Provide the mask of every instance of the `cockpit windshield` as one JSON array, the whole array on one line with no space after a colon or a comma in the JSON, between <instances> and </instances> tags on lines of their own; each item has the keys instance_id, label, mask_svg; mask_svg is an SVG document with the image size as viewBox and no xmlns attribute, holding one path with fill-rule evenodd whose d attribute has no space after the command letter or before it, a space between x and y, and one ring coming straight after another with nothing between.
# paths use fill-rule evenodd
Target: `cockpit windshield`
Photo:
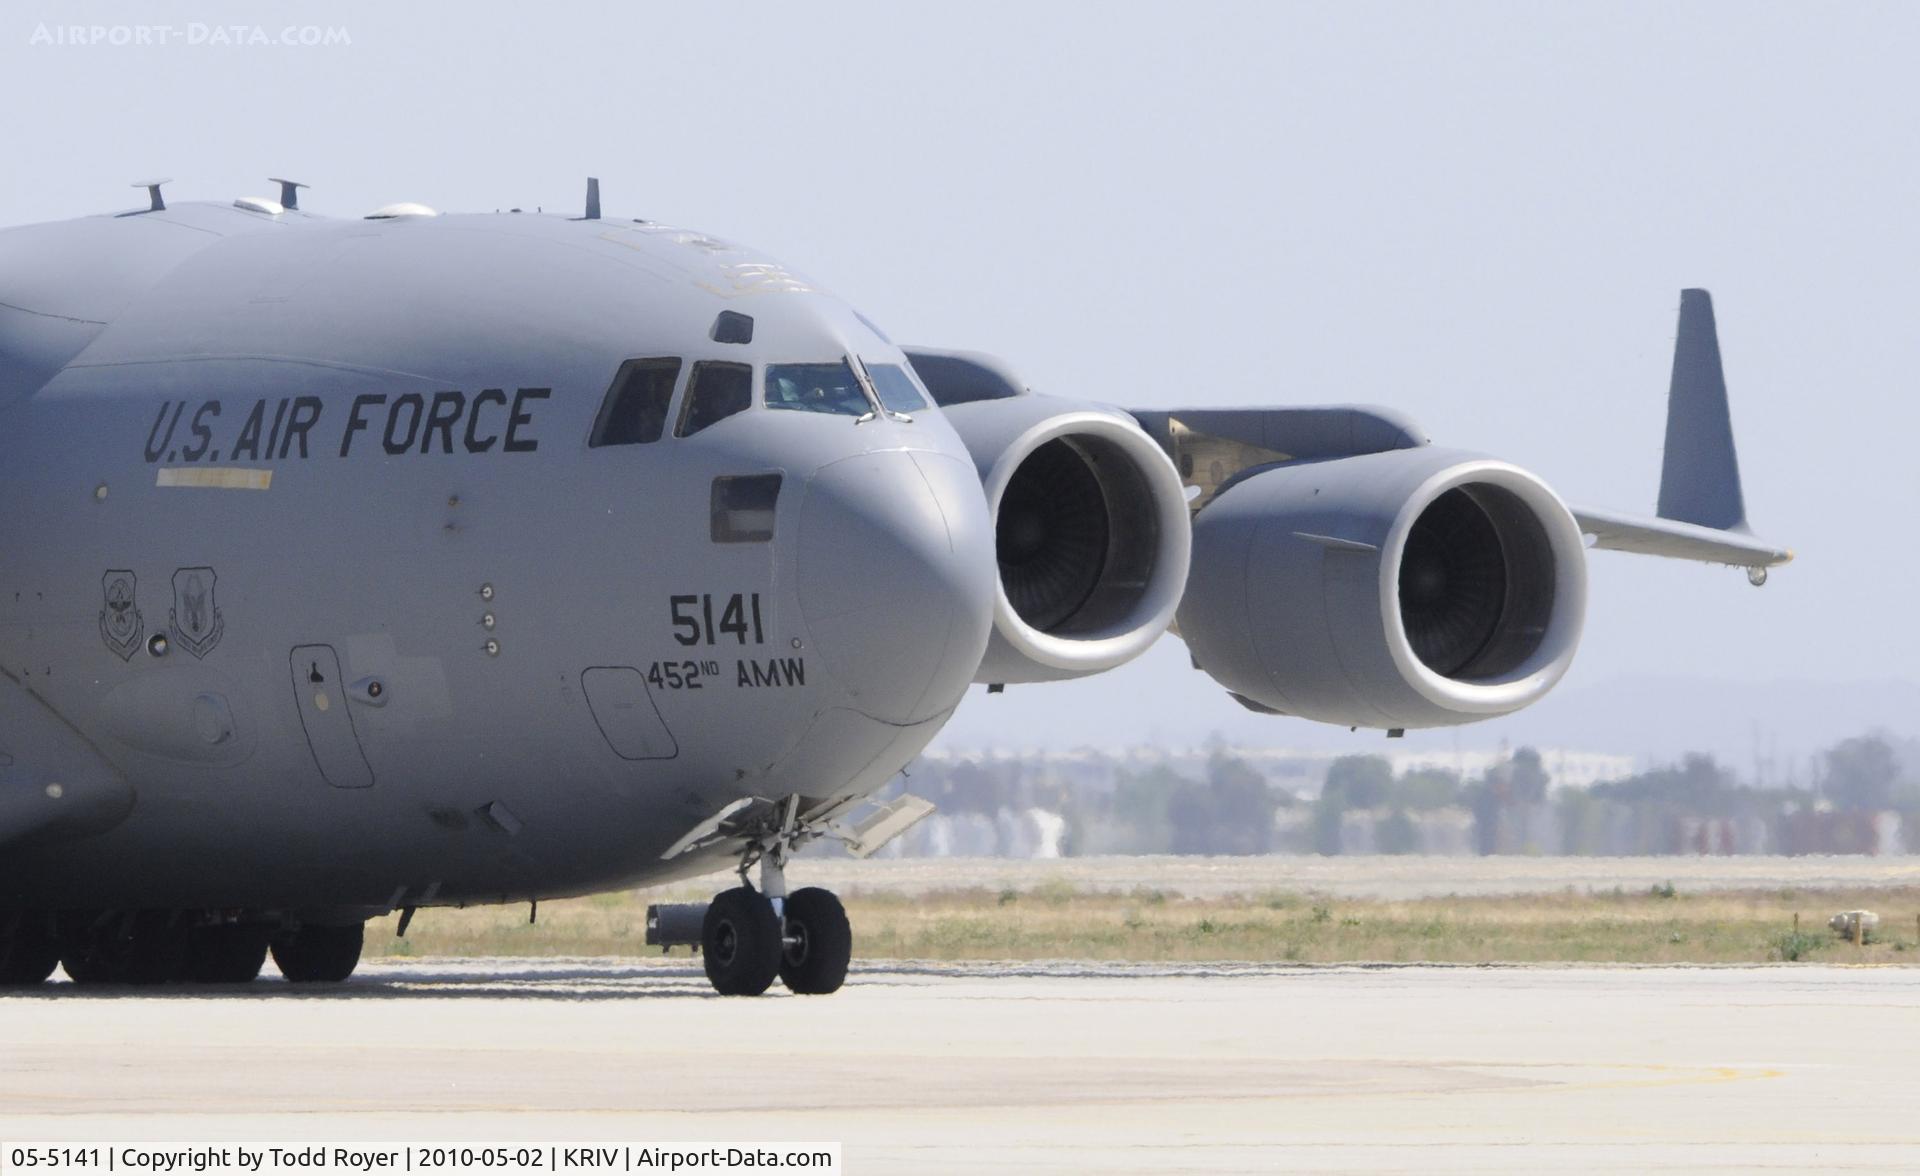
<instances>
[{"instance_id":1,"label":"cockpit windshield","mask_svg":"<svg viewBox=\"0 0 1920 1176\"><path fill-rule=\"evenodd\" d=\"M926 409L928 405L926 397L914 377L904 367L894 364L865 362L866 370L884 407L895 413L909 413Z\"/></svg>"},{"instance_id":2,"label":"cockpit windshield","mask_svg":"<svg viewBox=\"0 0 1920 1176\"><path fill-rule=\"evenodd\" d=\"M826 363L771 364L767 367L765 378L766 407L862 417L870 414L875 410L850 365L845 360Z\"/></svg>"}]
</instances>

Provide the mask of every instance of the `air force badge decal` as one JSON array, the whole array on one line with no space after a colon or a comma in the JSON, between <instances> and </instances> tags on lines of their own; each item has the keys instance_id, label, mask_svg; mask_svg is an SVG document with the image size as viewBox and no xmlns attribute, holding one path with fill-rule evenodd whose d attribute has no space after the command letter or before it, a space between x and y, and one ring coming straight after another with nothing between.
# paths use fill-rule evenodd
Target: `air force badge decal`
<instances>
[{"instance_id":1,"label":"air force badge decal","mask_svg":"<svg viewBox=\"0 0 1920 1176\"><path fill-rule=\"evenodd\" d=\"M144 621L136 602L137 578L132 570L108 570L103 577L103 608L99 615L99 626L102 638L108 649L123 660L130 660L144 634Z\"/></svg>"},{"instance_id":2,"label":"air force badge decal","mask_svg":"<svg viewBox=\"0 0 1920 1176\"><path fill-rule=\"evenodd\" d=\"M210 566L177 569L172 580L174 599L170 617L173 641L197 659L202 659L218 645L224 633L224 616L218 607L215 595L217 576Z\"/></svg>"}]
</instances>

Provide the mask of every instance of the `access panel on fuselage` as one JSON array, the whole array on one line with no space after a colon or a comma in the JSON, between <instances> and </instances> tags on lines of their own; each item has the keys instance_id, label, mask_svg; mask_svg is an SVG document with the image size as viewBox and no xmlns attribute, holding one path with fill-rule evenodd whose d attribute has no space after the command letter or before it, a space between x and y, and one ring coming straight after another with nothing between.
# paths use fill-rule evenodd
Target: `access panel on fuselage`
<instances>
[{"instance_id":1,"label":"access panel on fuselage","mask_svg":"<svg viewBox=\"0 0 1920 1176\"><path fill-rule=\"evenodd\" d=\"M374 776L355 732L337 655L330 645L306 645L293 648L290 659L291 680L304 731L316 766L329 784L339 788L365 788L374 784Z\"/></svg>"},{"instance_id":2,"label":"access panel on fuselage","mask_svg":"<svg viewBox=\"0 0 1920 1176\"><path fill-rule=\"evenodd\" d=\"M678 755L677 743L652 701L646 678L638 669L630 667L592 667L582 673L583 689L596 722L608 743L621 758L629 760L670 759Z\"/></svg>"}]
</instances>

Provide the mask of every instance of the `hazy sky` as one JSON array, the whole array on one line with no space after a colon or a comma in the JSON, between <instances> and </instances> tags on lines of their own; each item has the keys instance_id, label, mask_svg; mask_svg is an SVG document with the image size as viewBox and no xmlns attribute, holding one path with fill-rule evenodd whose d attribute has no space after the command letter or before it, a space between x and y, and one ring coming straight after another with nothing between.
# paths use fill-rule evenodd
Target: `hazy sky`
<instances>
[{"instance_id":1,"label":"hazy sky","mask_svg":"<svg viewBox=\"0 0 1920 1176\"><path fill-rule=\"evenodd\" d=\"M1603 553L1593 559L1590 625L1567 691L1648 675L1825 683L1906 677L1919 652L1920 547L1912 541L1920 199L1920 6L1860 4L1207 4L563 5L10 4L0 16L0 100L9 112L0 225L129 207L128 182L170 174L174 199L270 194L269 174L310 182L305 207L350 216L399 199L455 210L579 205L584 175L600 175L609 213L675 221L755 244L840 292L902 340L1001 353L1044 391L1150 406L1370 401L1406 409L1440 442L1482 449L1535 469L1573 502L1652 511L1678 289L1701 284L1715 293L1752 524L1801 555L1759 592L1734 572ZM964 707L953 736L1115 740L1244 725L1247 718L1167 641L1129 671ZM201 44L227 25L344 29L346 46ZM62 25L170 26L165 45L60 44ZM1268 742L1305 742L1303 725L1276 720ZM1589 746L1630 747L1631 732L1597 731Z\"/></svg>"}]
</instances>

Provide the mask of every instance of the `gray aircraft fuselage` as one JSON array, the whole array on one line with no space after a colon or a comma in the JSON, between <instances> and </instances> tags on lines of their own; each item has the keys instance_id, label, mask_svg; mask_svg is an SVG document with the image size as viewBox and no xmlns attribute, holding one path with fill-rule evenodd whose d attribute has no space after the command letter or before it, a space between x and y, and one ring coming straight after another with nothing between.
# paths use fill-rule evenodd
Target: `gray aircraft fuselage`
<instances>
[{"instance_id":1,"label":"gray aircraft fuselage","mask_svg":"<svg viewBox=\"0 0 1920 1176\"><path fill-rule=\"evenodd\" d=\"M593 181L588 215L437 215L413 205L338 221L259 199L152 209L0 231L0 986L41 983L59 964L76 983L250 980L268 952L294 982L343 980L359 957L364 919L396 908L541 899L757 864L761 880L649 915L648 942L699 944L715 991L827 993L841 986L853 944L842 904L824 889L786 885L790 852L824 836L867 854L931 809L915 797L862 805L928 744L973 682L999 687L1083 677L1123 665L1176 625L1194 666L1253 712L1395 733L1508 715L1545 697L1573 663L1585 618L1588 546L1743 567L1755 585L1792 556L1749 530L1711 296L1683 290L1657 516L1572 506L1525 468L1435 445L1397 411L1353 405L1129 409L1032 392L1002 360L972 352L897 348L851 308L764 255L693 231L600 217Z\"/></svg>"},{"instance_id":2,"label":"gray aircraft fuselage","mask_svg":"<svg viewBox=\"0 0 1920 1176\"><path fill-rule=\"evenodd\" d=\"M162 907L213 909L493 902L572 894L718 869L736 850L661 858L672 843L737 798L801 796L808 807L872 793L923 749L960 700L987 647L995 590L994 535L976 466L939 410L858 417L754 406L684 438L589 446L608 388L627 360L672 356L687 366L697 362L905 364L903 354L845 305L756 252L659 224L510 214L343 220L186 203L163 211L22 227L0 237L0 680L0 907L39 909ZM717 541L714 479L780 474L771 540ZM720 311L752 316L751 343L714 341Z\"/></svg>"}]
</instances>

